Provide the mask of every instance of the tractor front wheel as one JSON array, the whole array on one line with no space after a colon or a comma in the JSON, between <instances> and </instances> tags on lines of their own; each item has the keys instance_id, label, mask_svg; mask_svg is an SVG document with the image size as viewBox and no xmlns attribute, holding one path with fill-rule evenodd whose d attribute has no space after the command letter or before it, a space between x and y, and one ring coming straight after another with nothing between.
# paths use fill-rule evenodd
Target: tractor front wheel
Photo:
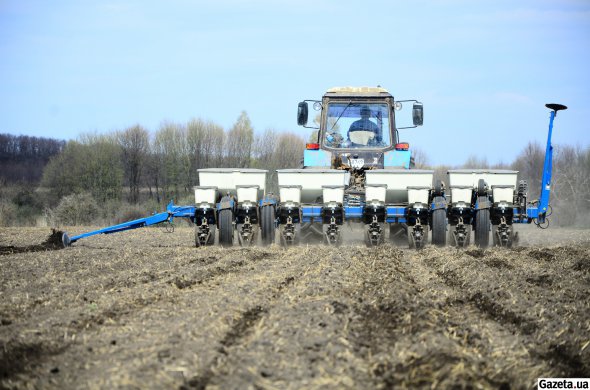
<instances>
[{"instance_id":1,"label":"tractor front wheel","mask_svg":"<svg viewBox=\"0 0 590 390\"><path fill-rule=\"evenodd\" d=\"M432 244L440 247L444 247L446 243L446 211L443 207L439 209L435 209L432 213L432 227L431 225L432 233ZM434 203L437 204L441 203L445 200L442 197L438 196L434 198Z\"/></svg>"},{"instance_id":2,"label":"tractor front wheel","mask_svg":"<svg viewBox=\"0 0 590 390\"><path fill-rule=\"evenodd\" d=\"M490 210L486 208L487 209L480 209L476 211L475 220L475 245L481 248L486 248L489 246L490 218Z\"/></svg>"},{"instance_id":3,"label":"tractor front wheel","mask_svg":"<svg viewBox=\"0 0 590 390\"><path fill-rule=\"evenodd\" d=\"M261 233L262 245L266 246L270 245L275 242L275 207L272 205L264 205L261 210Z\"/></svg>"},{"instance_id":4,"label":"tractor front wheel","mask_svg":"<svg viewBox=\"0 0 590 390\"><path fill-rule=\"evenodd\" d=\"M220 211L218 216L219 220L219 244L225 247L233 246L233 213L231 209L224 209Z\"/></svg>"}]
</instances>

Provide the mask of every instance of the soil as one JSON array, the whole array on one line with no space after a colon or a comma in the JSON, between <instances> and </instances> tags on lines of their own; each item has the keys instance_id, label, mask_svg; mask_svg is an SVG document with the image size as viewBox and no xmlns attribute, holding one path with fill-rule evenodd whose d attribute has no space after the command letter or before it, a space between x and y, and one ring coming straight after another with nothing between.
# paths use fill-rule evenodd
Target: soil
<instances>
[{"instance_id":1,"label":"soil","mask_svg":"<svg viewBox=\"0 0 590 390\"><path fill-rule=\"evenodd\" d=\"M63 249L64 247L62 242L62 238L63 232L52 228L52 232L46 240L40 244L35 244L23 246L5 245L0 245L0 255L3 255L16 253L33 252L52 250Z\"/></svg>"},{"instance_id":2,"label":"soil","mask_svg":"<svg viewBox=\"0 0 590 390\"><path fill-rule=\"evenodd\" d=\"M520 246L512 249L434 248L414 251L387 244L376 248L364 248L353 232L346 231L345 245L337 248L324 246L225 248L216 247L195 248L192 228L177 228L173 234L154 227L84 239L61 251L46 245L47 229L0 228L0 248L22 248L0 251L0 388L176 388L180 389L229 388L532 388L539 377L589 377L590 365L590 229L543 229L522 228ZM72 236L92 228L67 229Z\"/></svg>"}]
</instances>

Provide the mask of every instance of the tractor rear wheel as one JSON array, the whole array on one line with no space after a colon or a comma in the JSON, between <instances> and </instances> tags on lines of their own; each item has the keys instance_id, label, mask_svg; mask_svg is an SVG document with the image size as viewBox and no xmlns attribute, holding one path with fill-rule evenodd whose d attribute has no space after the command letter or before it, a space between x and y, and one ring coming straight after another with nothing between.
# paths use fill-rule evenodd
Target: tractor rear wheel
<instances>
[{"instance_id":1,"label":"tractor rear wheel","mask_svg":"<svg viewBox=\"0 0 590 390\"><path fill-rule=\"evenodd\" d=\"M432 212L432 227L431 225L432 233L432 244L440 247L444 247L446 243L446 209L437 209ZM435 205L444 201L440 196L434 198Z\"/></svg>"},{"instance_id":2,"label":"tractor rear wheel","mask_svg":"<svg viewBox=\"0 0 590 390\"><path fill-rule=\"evenodd\" d=\"M219 219L219 244L225 247L233 246L233 213L231 209L223 209L218 213Z\"/></svg>"},{"instance_id":3,"label":"tractor rear wheel","mask_svg":"<svg viewBox=\"0 0 590 390\"><path fill-rule=\"evenodd\" d=\"M275 209L273 205L264 205L261 210L261 233L262 245L265 246L271 245L275 240Z\"/></svg>"}]
</instances>

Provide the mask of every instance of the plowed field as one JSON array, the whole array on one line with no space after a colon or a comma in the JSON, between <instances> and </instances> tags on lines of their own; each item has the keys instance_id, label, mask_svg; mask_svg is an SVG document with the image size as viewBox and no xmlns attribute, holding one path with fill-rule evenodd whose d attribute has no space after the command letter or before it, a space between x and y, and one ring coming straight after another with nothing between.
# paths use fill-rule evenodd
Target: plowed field
<instances>
[{"instance_id":1,"label":"plowed field","mask_svg":"<svg viewBox=\"0 0 590 390\"><path fill-rule=\"evenodd\" d=\"M542 230L521 227L521 246L513 249L479 249L427 248L418 252L387 245L370 249L351 238L342 247L302 246L285 250L277 246L245 248L193 248L193 229L181 228L169 234L159 229L143 229L82 240L65 250L46 250L43 244L50 232L46 229L0 228L0 388L168 388L191 389L216 388L432 388L436 387L533 388L538 377L589 377L590 369L590 230ZM75 234L89 229L75 228L69 232Z\"/></svg>"}]
</instances>

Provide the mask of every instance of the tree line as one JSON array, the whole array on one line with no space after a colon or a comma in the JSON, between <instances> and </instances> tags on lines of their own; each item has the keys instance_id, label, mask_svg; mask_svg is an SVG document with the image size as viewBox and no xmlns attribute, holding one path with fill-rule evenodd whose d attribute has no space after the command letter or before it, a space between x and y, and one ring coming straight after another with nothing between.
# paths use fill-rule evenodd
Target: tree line
<instances>
[{"instance_id":1,"label":"tree line","mask_svg":"<svg viewBox=\"0 0 590 390\"><path fill-rule=\"evenodd\" d=\"M550 203L554 212L551 217L552 221L563 226L569 225L590 226L590 196L588 190L590 186L590 146L555 145L554 148ZM529 142L521 151L511 163L490 164L485 157L475 155L469 156L464 163L458 166L451 166L445 165L433 166L429 164L427 154L419 149L414 149L413 156L417 168L435 169L435 178L447 181L447 170L458 168L470 168L477 169L481 168L518 170L518 180L526 180L528 185L528 200L533 201L539 199L545 154L545 147L536 142Z\"/></svg>"},{"instance_id":2,"label":"tree line","mask_svg":"<svg viewBox=\"0 0 590 390\"><path fill-rule=\"evenodd\" d=\"M41 179L44 167L52 156L59 154L64 149L65 141L50 138L40 137L36 137L21 135L17 136L9 134L0 134L0 182L2 185L19 183L29 183L36 184Z\"/></svg>"},{"instance_id":3,"label":"tree line","mask_svg":"<svg viewBox=\"0 0 590 390\"><path fill-rule=\"evenodd\" d=\"M301 136L269 129L260 134L255 134L250 120L246 112L242 112L230 129L226 130L216 123L200 119L194 119L185 124L164 122L153 134L140 125L106 134L86 134L66 143L61 153L53 157L45 167L41 185L50 190L53 203L70 194L89 192L99 203L123 199L135 204L148 198L155 199L158 203L189 196L194 185L199 185L197 170L201 168L227 167L276 169L299 167L305 143ZM276 175L270 174L268 184L271 189L276 188Z\"/></svg>"},{"instance_id":4,"label":"tree line","mask_svg":"<svg viewBox=\"0 0 590 390\"><path fill-rule=\"evenodd\" d=\"M106 222L115 217L125 219L119 210L127 207L141 216L147 211L158 210L172 198L176 203L191 202L193 186L199 185L197 170L201 168L231 167L268 169L267 188L277 194L276 169L300 167L306 136L269 129L259 133L255 133L247 113L243 111L230 128L226 129L214 122L196 118L185 123L164 122L153 132L138 124L125 129L103 134L84 134L69 142L56 139L0 134L0 224L11 224L40 214L43 210L54 209L63 198L81 195L81 200L93 199L99 206L97 211ZM555 210L553 221L561 225L590 225L590 198L587 189L590 185L590 148L558 144L555 148L551 203ZM435 169L435 177L445 181L447 170L457 168L485 168L519 170L519 180L527 180L529 187L529 200L538 199L540 190L545 148L537 143L528 143L511 163L489 164L485 157L474 155L458 166L428 164L428 154L418 148L412 149L416 168ZM87 214L89 207L80 207L80 214Z\"/></svg>"}]
</instances>

